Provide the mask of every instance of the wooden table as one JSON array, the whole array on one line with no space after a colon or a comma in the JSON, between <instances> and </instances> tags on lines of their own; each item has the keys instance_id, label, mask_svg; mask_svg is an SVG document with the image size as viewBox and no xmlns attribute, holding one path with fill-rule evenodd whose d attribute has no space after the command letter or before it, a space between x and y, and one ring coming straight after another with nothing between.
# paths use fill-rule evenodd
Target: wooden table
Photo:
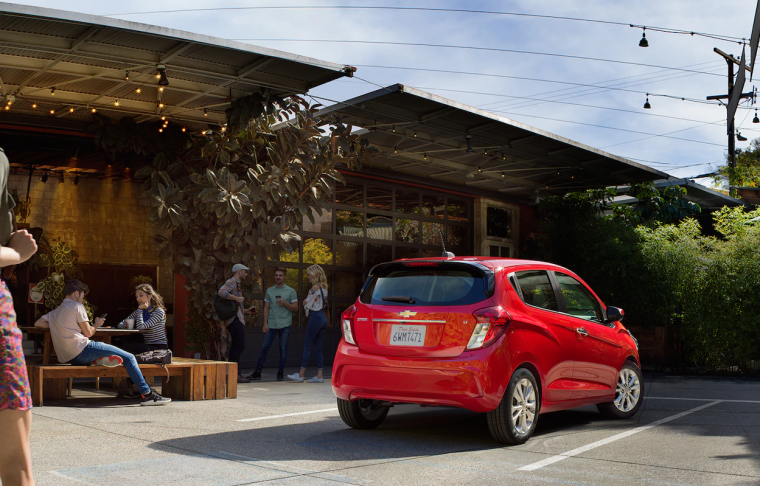
<instances>
[{"instance_id":1,"label":"wooden table","mask_svg":"<svg viewBox=\"0 0 760 486\"><path fill-rule=\"evenodd\" d=\"M148 330L106 328L101 327L97 329L96 333L90 339L103 342L110 345L112 337L123 336L138 334L144 334ZM43 334L43 365L49 364L53 346L51 340L50 330L46 328L20 326L19 329L23 332L31 334Z\"/></svg>"}]
</instances>

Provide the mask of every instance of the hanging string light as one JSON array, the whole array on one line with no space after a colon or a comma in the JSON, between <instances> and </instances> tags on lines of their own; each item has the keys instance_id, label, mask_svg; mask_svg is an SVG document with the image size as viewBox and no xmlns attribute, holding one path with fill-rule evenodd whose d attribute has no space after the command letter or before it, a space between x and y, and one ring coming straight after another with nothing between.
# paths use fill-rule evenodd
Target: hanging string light
<instances>
[{"instance_id":1,"label":"hanging string light","mask_svg":"<svg viewBox=\"0 0 760 486\"><path fill-rule=\"evenodd\" d=\"M427 160L427 155L425 152L423 155L423 160Z\"/></svg>"},{"instance_id":2,"label":"hanging string light","mask_svg":"<svg viewBox=\"0 0 760 486\"><path fill-rule=\"evenodd\" d=\"M204 109L203 111L204 117L207 117L208 116L208 112L207 109Z\"/></svg>"},{"instance_id":3,"label":"hanging string light","mask_svg":"<svg viewBox=\"0 0 760 486\"><path fill-rule=\"evenodd\" d=\"M642 38L639 43L639 47L649 47L649 45L645 35L645 31L646 29L644 26L643 29Z\"/></svg>"},{"instance_id":4,"label":"hanging string light","mask_svg":"<svg viewBox=\"0 0 760 486\"><path fill-rule=\"evenodd\" d=\"M125 81L129 81L130 77L129 75L129 71L127 71L126 70Z\"/></svg>"},{"instance_id":5,"label":"hanging string light","mask_svg":"<svg viewBox=\"0 0 760 486\"><path fill-rule=\"evenodd\" d=\"M135 90L137 94L140 94L141 92L141 88L139 87L137 88L135 89L137 90Z\"/></svg>"},{"instance_id":6,"label":"hanging string light","mask_svg":"<svg viewBox=\"0 0 760 486\"><path fill-rule=\"evenodd\" d=\"M182 127L181 130L182 132L186 132L186 127Z\"/></svg>"},{"instance_id":7,"label":"hanging string light","mask_svg":"<svg viewBox=\"0 0 760 486\"><path fill-rule=\"evenodd\" d=\"M55 115L55 111L54 109L50 109L49 113L51 114L49 115Z\"/></svg>"},{"instance_id":8,"label":"hanging string light","mask_svg":"<svg viewBox=\"0 0 760 486\"><path fill-rule=\"evenodd\" d=\"M760 118L758 118L757 109L756 107L754 118L753 117L752 123L760 123Z\"/></svg>"},{"instance_id":9,"label":"hanging string light","mask_svg":"<svg viewBox=\"0 0 760 486\"><path fill-rule=\"evenodd\" d=\"M97 112L97 110L94 106L92 109L91 107L91 111L93 114Z\"/></svg>"},{"instance_id":10,"label":"hanging string light","mask_svg":"<svg viewBox=\"0 0 760 486\"><path fill-rule=\"evenodd\" d=\"M54 96L55 94L56 88L54 87L52 87L51 92L51 96Z\"/></svg>"},{"instance_id":11,"label":"hanging string light","mask_svg":"<svg viewBox=\"0 0 760 486\"><path fill-rule=\"evenodd\" d=\"M38 106L36 102L32 104L32 108L35 109L37 109L37 105Z\"/></svg>"},{"instance_id":12,"label":"hanging string light","mask_svg":"<svg viewBox=\"0 0 760 486\"><path fill-rule=\"evenodd\" d=\"M74 107L70 107L69 109L69 113L74 113L75 110Z\"/></svg>"},{"instance_id":13,"label":"hanging string light","mask_svg":"<svg viewBox=\"0 0 760 486\"><path fill-rule=\"evenodd\" d=\"M647 92L646 97L647 95L645 103L643 107L645 109L651 109L651 106L648 99L648 94Z\"/></svg>"},{"instance_id":14,"label":"hanging string light","mask_svg":"<svg viewBox=\"0 0 760 486\"><path fill-rule=\"evenodd\" d=\"M120 102L118 99L114 101L114 105L115 107L119 107L120 106Z\"/></svg>"}]
</instances>

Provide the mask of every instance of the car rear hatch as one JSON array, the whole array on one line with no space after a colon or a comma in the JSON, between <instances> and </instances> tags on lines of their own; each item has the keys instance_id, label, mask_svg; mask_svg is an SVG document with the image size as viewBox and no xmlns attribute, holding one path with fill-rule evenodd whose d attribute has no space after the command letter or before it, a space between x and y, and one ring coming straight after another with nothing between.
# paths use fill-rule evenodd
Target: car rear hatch
<instances>
[{"instance_id":1,"label":"car rear hatch","mask_svg":"<svg viewBox=\"0 0 760 486\"><path fill-rule=\"evenodd\" d=\"M360 296L354 322L356 341L362 351L379 355L405 357L454 357L460 355L468 344L476 323L473 312L490 304L494 283L493 270L477 262L412 260L382 264L373 268Z\"/></svg>"}]
</instances>

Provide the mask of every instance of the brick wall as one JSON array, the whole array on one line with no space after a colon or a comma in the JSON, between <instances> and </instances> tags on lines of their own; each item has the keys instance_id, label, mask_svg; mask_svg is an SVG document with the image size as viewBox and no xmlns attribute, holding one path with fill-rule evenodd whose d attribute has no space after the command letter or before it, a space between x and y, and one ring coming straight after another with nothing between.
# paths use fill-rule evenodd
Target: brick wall
<instances>
[{"instance_id":1,"label":"brick wall","mask_svg":"<svg viewBox=\"0 0 760 486\"><path fill-rule=\"evenodd\" d=\"M158 245L152 237L160 231L148 220L150 203L143 193L140 183L132 183L121 180L100 180L83 176L76 187L68 176L63 184L59 183L55 175L51 175L47 183L42 183L38 175L33 177L30 190L31 200L31 213L27 221L33 227L42 227L48 236L61 237L79 254L81 263L134 264L157 266L159 275L158 290L166 302L174 302L174 288L170 262L158 260ZM15 174L10 177L8 191L16 189L21 197L26 194L28 175Z\"/></svg>"}]
</instances>

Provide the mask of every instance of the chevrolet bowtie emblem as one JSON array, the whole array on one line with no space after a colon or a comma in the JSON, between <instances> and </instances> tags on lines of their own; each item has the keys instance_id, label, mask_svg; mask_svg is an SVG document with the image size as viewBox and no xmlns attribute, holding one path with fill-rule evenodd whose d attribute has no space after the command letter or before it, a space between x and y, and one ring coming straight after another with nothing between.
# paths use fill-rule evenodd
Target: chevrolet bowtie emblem
<instances>
[{"instance_id":1,"label":"chevrolet bowtie emblem","mask_svg":"<svg viewBox=\"0 0 760 486\"><path fill-rule=\"evenodd\" d=\"M414 312L407 310L404 311L399 313L398 315L405 318L408 318L417 314L417 312Z\"/></svg>"}]
</instances>

